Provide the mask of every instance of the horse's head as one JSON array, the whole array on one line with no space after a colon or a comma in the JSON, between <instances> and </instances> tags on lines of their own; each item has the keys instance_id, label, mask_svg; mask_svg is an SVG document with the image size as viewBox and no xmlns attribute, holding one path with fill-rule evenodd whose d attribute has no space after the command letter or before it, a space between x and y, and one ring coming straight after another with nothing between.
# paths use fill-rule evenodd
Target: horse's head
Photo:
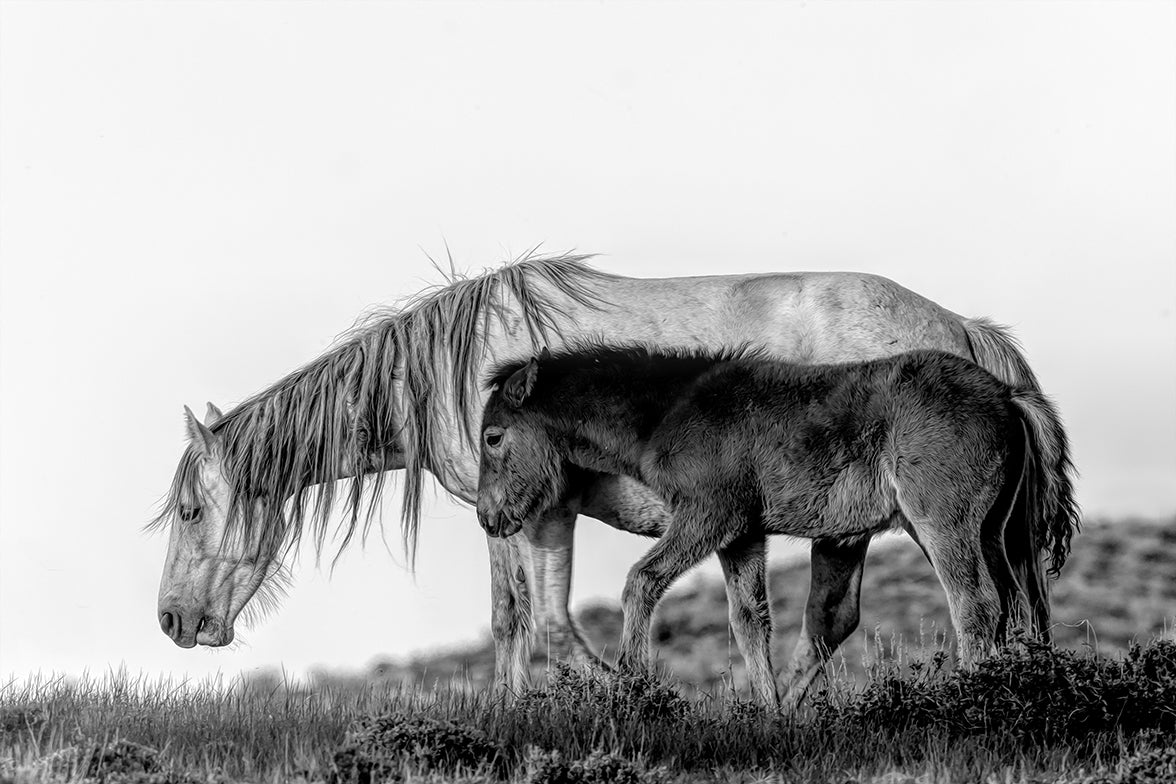
<instances>
[{"instance_id":1,"label":"horse's head","mask_svg":"<svg viewBox=\"0 0 1176 784\"><path fill-rule=\"evenodd\" d=\"M256 526L251 531L239 526L230 531L230 515L239 513L242 499L236 499L226 476L220 437L213 430L222 413L210 403L205 423L199 422L185 406L186 423L191 442L181 461L161 523L170 524L169 544L157 602L161 629L180 647L189 648L196 645L223 646L233 641L236 617L281 562L276 557L280 543ZM255 508L262 502L254 500L253 520L266 520L266 509Z\"/></svg>"},{"instance_id":2,"label":"horse's head","mask_svg":"<svg viewBox=\"0 0 1176 784\"><path fill-rule=\"evenodd\" d=\"M481 435L477 512L480 523L489 535L503 537L512 535L556 504L564 495L567 482L566 466L557 449L551 430L537 413L525 405L532 392L538 372L538 362L534 358L517 370L492 393L484 410Z\"/></svg>"}]
</instances>

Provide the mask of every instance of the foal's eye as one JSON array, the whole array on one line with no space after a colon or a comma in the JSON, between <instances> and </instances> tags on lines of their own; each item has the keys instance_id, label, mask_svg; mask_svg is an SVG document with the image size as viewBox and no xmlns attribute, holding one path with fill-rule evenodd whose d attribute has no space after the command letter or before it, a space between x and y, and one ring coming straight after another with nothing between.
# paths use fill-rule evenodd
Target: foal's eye
<instances>
[{"instance_id":1,"label":"foal's eye","mask_svg":"<svg viewBox=\"0 0 1176 784\"><path fill-rule=\"evenodd\" d=\"M503 433L500 431L487 431L484 435L485 444L489 447L496 447L501 444L503 437Z\"/></svg>"},{"instance_id":2,"label":"foal's eye","mask_svg":"<svg viewBox=\"0 0 1176 784\"><path fill-rule=\"evenodd\" d=\"M198 520L202 509L198 506L181 506L179 512L180 519L185 522L194 522Z\"/></svg>"}]
</instances>

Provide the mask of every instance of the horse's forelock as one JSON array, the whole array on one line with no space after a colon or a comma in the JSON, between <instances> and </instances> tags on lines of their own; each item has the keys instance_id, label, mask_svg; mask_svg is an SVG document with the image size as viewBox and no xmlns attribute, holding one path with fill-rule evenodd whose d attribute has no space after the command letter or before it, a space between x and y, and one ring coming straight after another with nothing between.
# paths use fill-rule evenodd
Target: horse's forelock
<instances>
[{"instance_id":1,"label":"horse's forelock","mask_svg":"<svg viewBox=\"0 0 1176 784\"><path fill-rule=\"evenodd\" d=\"M187 497L201 504L206 501L200 476L200 459L195 448L189 444L185 449L178 463L169 488L161 502L159 511L153 519L145 526L146 530L156 530L164 527L175 518Z\"/></svg>"}]
</instances>

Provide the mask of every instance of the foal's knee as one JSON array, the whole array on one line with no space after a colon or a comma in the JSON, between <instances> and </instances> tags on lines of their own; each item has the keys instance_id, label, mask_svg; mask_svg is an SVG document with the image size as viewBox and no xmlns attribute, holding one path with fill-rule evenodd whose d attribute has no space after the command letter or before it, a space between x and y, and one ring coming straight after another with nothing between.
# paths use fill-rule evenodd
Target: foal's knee
<instances>
[{"instance_id":1,"label":"foal's knee","mask_svg":"<svg viewBox=\"0 0 1176 784\"><path fill-rule=\"evenodd\" d=\"M838 646L856 630L860 623L860 606L855 602L851 608L841 607L834 616L830 625L828 644L832 647Z\"/></svg>"},{"instance_id":2,"label":"foal's knee","mask_svg":"<svg viewBox=\"0 0 1176 784\"><path fill-rule=\"evenodd\" d=\"M656 576L647 570L635 567L628 575L622 594L622 603L625 609L633 608L645 611L652 611L660 586L660 582Z\"/></svg>"}]
</instances>

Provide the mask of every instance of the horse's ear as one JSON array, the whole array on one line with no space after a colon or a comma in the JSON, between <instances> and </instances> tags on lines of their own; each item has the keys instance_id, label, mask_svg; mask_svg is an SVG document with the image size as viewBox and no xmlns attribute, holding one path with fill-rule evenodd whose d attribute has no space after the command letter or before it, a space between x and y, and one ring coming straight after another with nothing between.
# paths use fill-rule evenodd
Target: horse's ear
<instances>
[{"instance_id":1,"label":"horse's ear","mask_svg":"<svg viewBox=\"0 0 1176 784\"><path fill-rule=\"evenodd\" d=\"M211 402L207 402L207 409L205 417L204 424L209 428L213 427L223 416L223 412L215 405Z\"/></svg>"},{"instance_id":2,"label":"horse's ear","mask_svg":"<svg viewBox=\"0 0 1176 784\"><path fill-rule=\"evenodd\" d=\"M548 347L544 346L541 350L539 357L539 360L543 361L547 361L551 359L552 355Z\"/></svg>"},{"instance_id":3,"label":"horse's ear","mask_svg":"<svg viewBox=\"0 0 1176 784\"><path fill-rule=\"evenodd\" d=\"M532 358L526 365L520 368L511 375L503 385L502 393L507 402L515 408L520 407L532 391L538 372L538 359Z\"/></svg>"},{"instance_id":4,"label":"horse's ear","mask_svg":"<svg viewBox=\"0 0 1176 784\"><path fill-rule=\"evenodd\" d=\"M190 442L201 455L208 456L212 454L215 441L215 437L211 430L199 421L189 407L185 405L185 423Z\"/></svg>"}]
</instances>

